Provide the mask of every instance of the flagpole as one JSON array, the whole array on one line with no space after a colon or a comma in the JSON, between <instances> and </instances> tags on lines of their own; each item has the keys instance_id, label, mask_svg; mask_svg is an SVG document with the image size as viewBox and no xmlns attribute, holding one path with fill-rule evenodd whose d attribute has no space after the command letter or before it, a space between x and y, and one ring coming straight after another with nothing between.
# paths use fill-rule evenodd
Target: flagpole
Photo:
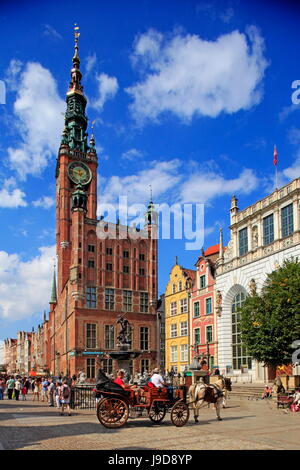
<instances>
[{"instance_id":1,"label":"flagpole","mask_svg":"<svg viewBox=\"0 0 300 470\"><path fill-rule=\"evenodd\" d=\"M278 180L277 163L278 163L277 152L276 145L274 145L273 162L273 163L275 167L275 188L277 191L278 187Z\"/></svg>"}]
</instances>

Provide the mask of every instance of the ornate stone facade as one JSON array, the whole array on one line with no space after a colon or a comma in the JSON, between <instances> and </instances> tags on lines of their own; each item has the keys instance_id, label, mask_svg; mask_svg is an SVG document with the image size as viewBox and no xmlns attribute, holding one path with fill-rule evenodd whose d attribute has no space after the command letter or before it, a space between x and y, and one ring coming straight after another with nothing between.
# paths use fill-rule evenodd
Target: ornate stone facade
<instances>
[{"instance_id":1,"label":"ornate stone facade","mask_svg":"<svg viewBox=\"0 0 300 470\"><path fill-rule=\"evenodd\" d=\"M243 300L244 296L260 291L266 278L267 274L278 268L284 260L292 257L300 259L300 177L287 185L275 191L270 195L241 211L238 210L236 197L232 204L231 213L230 240L222 258L218 260L216 283L216 290L222 294L222 314L218 321L218 361L222 372L243 376L245 380L264 381L271 377L262 365L250 360L245 352L234 329L239 327L234 323L235 307Z\"/></svg>"}]
</instances>

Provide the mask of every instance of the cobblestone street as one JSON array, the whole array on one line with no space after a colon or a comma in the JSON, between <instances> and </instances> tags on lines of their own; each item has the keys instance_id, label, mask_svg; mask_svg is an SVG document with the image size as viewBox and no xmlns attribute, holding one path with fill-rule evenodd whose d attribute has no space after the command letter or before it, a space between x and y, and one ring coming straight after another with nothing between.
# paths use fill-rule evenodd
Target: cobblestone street
<instances>
[{"instance_id":1,"label":"cobblestone street","mask_svg":"<svg viewBox=\"0 0 300 470\"><path fill-rule=\"evenodd\" d=\"M188 424L182 428L177 428L172 425L168 415L160 425L155 425L146 417L130 419L123 428L116 430L105 429L98 421L94 411L74 410L72 416L60 416L57 408L50 408L41 402L4 400L0 402L0 449L5 450L74 450L140 450L144 449L167 450L193 450L230 449L234 450L247 449L265 449L270 450L279 449L300 449L300 413L287 413L281 409L277 410L276 405L266 401L230 400L227 408L222 411L223 422L216 422L214 409L203 408L201 411L199 424L194 424L192 412Z\"/></svg>"}]
</instances>

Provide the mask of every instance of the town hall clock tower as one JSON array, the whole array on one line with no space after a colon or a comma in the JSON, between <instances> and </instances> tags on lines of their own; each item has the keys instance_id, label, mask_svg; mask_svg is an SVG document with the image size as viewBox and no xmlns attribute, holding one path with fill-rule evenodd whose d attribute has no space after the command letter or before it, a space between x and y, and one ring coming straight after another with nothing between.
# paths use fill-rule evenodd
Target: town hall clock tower
<instances>
[{"instance_id":1,"label":"town hall clock tower","mask_svg":"<svg viewBox=\"0 0 300 470\"><path fill-rule=\"evenodd\" d=\"M117 237L103 237L97 237L97 173L98 161L93 131L88 141L86 108L87 102L83 90L78 51L78 28L75 27L75 52L72 60L71 81L66 96L67 109L65 115L65 124L58 153L56 172L56 248L58 261L57 284L54 276L50 305L49 322L47 326L47 354L49 358L49 368L54 375L73 375L84 369L88 380L94 380L97 368L101 365L107 373L115 372L119 366L117 362L109 357L110 352L115 351L118 345L117 321L120 315L125 315L131 326L130 340L132 349L141 351L139 358L132 361L131 372L150 370L155 367L157 355L157 316L156 312L157 292L157 215L151 200L146 211L144 230L115 223Z\"/></svg>"}]
</instances>

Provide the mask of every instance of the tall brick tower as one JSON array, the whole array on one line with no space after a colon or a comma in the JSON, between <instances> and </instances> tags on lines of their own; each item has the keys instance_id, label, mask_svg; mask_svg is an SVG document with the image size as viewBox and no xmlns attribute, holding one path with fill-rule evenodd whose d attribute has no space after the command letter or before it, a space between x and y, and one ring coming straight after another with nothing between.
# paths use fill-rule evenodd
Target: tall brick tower
<instances>
[{"instance_id":1,"label":"tall brick tower","mask_svg":"<svg viewBox=\"0 0 300 470\"><path fill-rule=\"evenodd\" d=\"M79 370L84 370L88 379L92 381L100 364L108 373L115 372L117 364L109 357L109 353L117 348L117 338L119 331L117 320L120 315L126 315L131 327L131 347L142 352L140 356L132 361L131 368L132 373L149 370L156 365L157 349L157 316L156 312L157 292L157 217L152 199L145 214L145 225L143 230L139 231L134 227L130 227L117 223L115 227L117 236L113 239L109 236L97 238L97 174L98 160L93 132L88 143L87 124L88 120L85 111L87 101L83 91L78 45L79 33L75 30L75 50L71 72L71 81L66 97L65 125L58 154L56 173L56 239L58 263L57 290L54 277L50 308L48 334L48 343L51 347L49 368L53 374L78 374Z\"/></svg>"}]
</instances>

